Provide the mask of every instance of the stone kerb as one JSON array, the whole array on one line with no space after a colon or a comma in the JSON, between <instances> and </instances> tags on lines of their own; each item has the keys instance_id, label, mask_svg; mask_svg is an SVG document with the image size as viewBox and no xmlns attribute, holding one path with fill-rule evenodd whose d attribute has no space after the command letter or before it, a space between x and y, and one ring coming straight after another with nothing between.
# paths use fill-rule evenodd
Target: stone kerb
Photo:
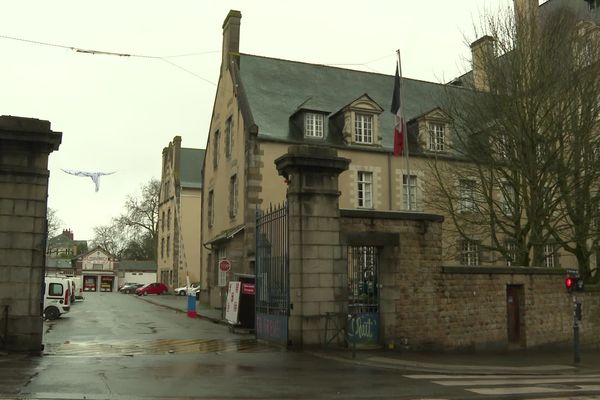
<instances>
[{"instance_id":1,"label":"stone kerb","mask_svg":"<svg viewBox=\"0 0 600 400\"><path fill-rule=\"evenodd\" d=\"M289 323L289 339L292 347L319 345L324 342L327 313L340 313L345 311L347 297L345 293L345 266L341 260L339 229L339 197L338 180L339 174L347 169L350 161L336 156L338 152L329 148L315 146L300 145L289 147L288 153L277 159L275 163L280 175L284 176L288 182L287 198L289 210L289 235L290 300L292 308Z\"/></svg>"},{"instance_id":2,"label":"stone kerb","mask_svg":"<svg viewBox=\"0 0 600 400\"><path fill-rule=\"evenodd\" d=\"M0 327L7 323L6 351L40 351L42 337L41 302L41 293L40 289L44 276L47 203L48 183L49 173L47 169L48 155L59 147L63 134L51 131L49 122L35 119L6 116L0 116ZM8 321L3 321L5 311L8 307Z\"/></svg>"}]
</instances>

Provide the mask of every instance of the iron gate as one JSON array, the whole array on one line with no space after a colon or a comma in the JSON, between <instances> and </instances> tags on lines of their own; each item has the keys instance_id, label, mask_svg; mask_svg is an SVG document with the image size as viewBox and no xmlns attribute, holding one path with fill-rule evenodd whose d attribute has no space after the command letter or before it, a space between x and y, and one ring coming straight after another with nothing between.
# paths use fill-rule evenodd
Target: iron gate
<instances>
[{"instance_id":1,"label":"iron gate","mask_svg":"<svg viewBox=\"0 0 600 400\"><path fill-rule=\"evenodd\" d=\"M288 319L290 312L289 287L288 228L288 211L287 202L278 207L272 207L263 211L257 208L256 215L256 338L287 345L288 340Z\"/></svg>"},{"instance_id":2,"label":"iron gate","mask_svg":"<svg viewBox=\"0 0 600 400\"><path fill-rule=\"evenodd\" d=\"M374 246L348 246L348 285L349 293L348 306L349 314L347 330L347 338L350 344L373 345L379 345L379 255L378 248Z\"/></svg>"}]
</instances>

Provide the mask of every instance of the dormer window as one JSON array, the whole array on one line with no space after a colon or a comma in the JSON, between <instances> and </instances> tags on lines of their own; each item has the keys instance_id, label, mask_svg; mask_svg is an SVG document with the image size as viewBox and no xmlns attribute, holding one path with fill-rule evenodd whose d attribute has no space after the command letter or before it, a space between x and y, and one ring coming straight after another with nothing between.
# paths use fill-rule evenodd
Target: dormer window
<instances>
[{"instance_id":1,"label":"dormer window","mask_svg":"<svg viewBox=\"0 0 600 400\"><path fill-rule=\"evenodd\" d=\"M309 138L322 139L324 135L324 118L323 114L308 112L305 114L304 127L304 137Z\"/></svg>"},{"instance_id":2,"label":"dormer window","mask_svg":"<svg viewBox=\"0 0 600 400\"><path fill-rule=\"evenodd\" d=\"M436 152L441 152L445 151L445 124L441 123L434 123L430 122L428 127L429 131L429 150Z\"/></svg>"},{"instance_id":3,"label":"dormer window","mask_svg":"<svg viewBox=\"0 0 600 400\"><path fill-rule=\"evenodd\" d=\"M359 113L355 113L355 129L354 142L362 144L373 144L373 115L369 114Z\"/></svg>"}]
</instances>

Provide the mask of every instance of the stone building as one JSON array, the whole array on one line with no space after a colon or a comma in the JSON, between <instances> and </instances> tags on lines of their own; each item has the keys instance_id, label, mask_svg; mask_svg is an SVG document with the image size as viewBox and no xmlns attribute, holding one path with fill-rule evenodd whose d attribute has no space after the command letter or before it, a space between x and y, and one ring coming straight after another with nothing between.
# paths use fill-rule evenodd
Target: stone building
<instances>
[{"instance_id":1,"label":"stone building","mask_svg":"<svg viewBox=\"0 0 600 400\"><path fill-rule=\"evenodd\" d=\"M42 290L44 282L48 185L49 172L47 168L49 154L58 149L62 139L62 133L51 130L50 122L42 120L1 115L0 120L0 347L14 351L40 351L42 338Z\"/></svg>"},{"instance_id":2,"label":"stone building","mask_svg":"<svg viewBox=\"0 0 600 400\"><path fill-rule=\"evenodd\" d=\"M192 282L200 281L201 271L201 257L202 249L200 236L202 216L202 165L205 153L204 149L181 148L181 136L177 136L163 150L160 198L158 212L158 236L157 249L158 279L171 287L185 286L188 278Z\"/></svg>"}]
</instances>

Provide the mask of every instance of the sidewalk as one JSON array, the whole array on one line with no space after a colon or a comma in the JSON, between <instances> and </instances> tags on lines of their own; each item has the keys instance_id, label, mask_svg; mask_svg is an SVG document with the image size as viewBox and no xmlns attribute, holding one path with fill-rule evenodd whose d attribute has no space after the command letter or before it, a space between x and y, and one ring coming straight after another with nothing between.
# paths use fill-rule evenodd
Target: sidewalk
<instances>
[{"instance_id":1,"label":"sidewalk","mask_svg":"<svg viewBox=\"0 0 600 400\"><path fill-rule=\"evenodd\" d=\"M573 349L521 350L506 352L448 353L434 352L421 352L381 349L352 351L352 349L330 347L332 348L304 350L305 354L310 354L316 357L372 367L410 371L418 371L435 373L454 374L495 375L530 374L534 375L590 373L595 372L600 374L600 350L581 349L581 361L577 366L573 362ZM182 312L187 312L187 296L161 295L163 296L148 295L139 298L143 300ZM221 324L228 325L221 317L221 310L215 309L206 304L196 302L197 317Z\"/></svg>"},{"instance_id":2,"label":"sidewalk","mask_svg":"<svg viewBox=\"0 0 600 400\"><path fill-rule=\"evenodd\" d=\"M175 310L187 313L188 307L188 296L179 296L168 294L170 295L161 295L135 296L142 300ZM196 308L197 318L205 319L217 323L228 325L226 321L222 317L222 311L211 307L207 304L196 301Z\"/></svg>"}]
</instances>

